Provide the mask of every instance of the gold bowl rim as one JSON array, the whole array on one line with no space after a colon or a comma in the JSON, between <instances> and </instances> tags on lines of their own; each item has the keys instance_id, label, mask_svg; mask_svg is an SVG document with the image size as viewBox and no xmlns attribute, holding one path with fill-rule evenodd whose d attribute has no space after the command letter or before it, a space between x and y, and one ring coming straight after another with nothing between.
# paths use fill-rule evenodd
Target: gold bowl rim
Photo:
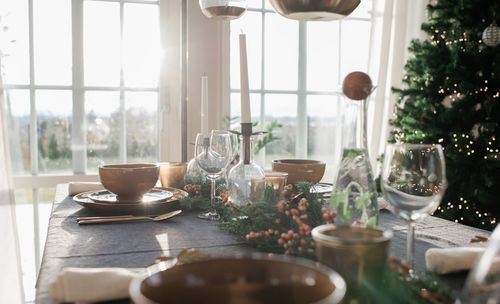
<instances>
[{"instance_id":1,"label":"gold bowl rim","mask_svg":"<svg viewBox=\"0 0 500 304\"><path fill-rule=\"evenodd\" d=\"M321 225L314 228L311 233L314 240L328 246L343 245L369 245L387 242L391 240L393 236L393 231L390 229L385 229L381 227L376 227L372 228L343 225L325 224L327 225ZM367 238L347 237L340 232L343 230L352 230L356 233L361 233L365 235L368 230L371 235L375 232L379 233L381 235ZM340 235L329 235L324 232L337 230Z\"/></svg>"}]
</instances>

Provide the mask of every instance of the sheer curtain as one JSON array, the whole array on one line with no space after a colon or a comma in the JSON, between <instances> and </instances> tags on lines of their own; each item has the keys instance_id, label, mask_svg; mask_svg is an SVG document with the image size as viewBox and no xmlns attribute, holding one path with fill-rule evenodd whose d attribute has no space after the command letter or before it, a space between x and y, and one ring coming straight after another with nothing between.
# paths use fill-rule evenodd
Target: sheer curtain
<instances>
[{"instance_id":1,"label":"sheer curtain","mask_svg":"<svg viewBox=\"0 0 500 304\"><path fill-rule=\"evenodd\" d=\"M371 116L369 135L369 145L372 164L376 164L376 158L384 151L390 129L388 122L392 115L396 97L391 93L391 88L401 86L404 72L404 67L408 54L407 50L412 39L426 39L425 35L420 29L421 25L426 19L426 6L430 0L373 0L373 7L375 14L379 13L372 28L372 38L371 49L381 51L372 53L370 60L369 74L373 77L377 88L371 99Z\"/></svg>"},{"instance_id":2,"label":"sheer curtain","mask_svg":"<svg viewBox=\"0 0 500 304\"><path fill-rule=\"evenodd\" d=\"M22 279L20 263L19 246L17 235L13 189L12 184L12 177L6 135L7 131L6 124L4 93L3 82L0 74L0 173L0 256L2 263L2 275L0 275L0 303L7 303L12 304L23 303L24 299L22 284Z\"/></svg>"}]
</instances>

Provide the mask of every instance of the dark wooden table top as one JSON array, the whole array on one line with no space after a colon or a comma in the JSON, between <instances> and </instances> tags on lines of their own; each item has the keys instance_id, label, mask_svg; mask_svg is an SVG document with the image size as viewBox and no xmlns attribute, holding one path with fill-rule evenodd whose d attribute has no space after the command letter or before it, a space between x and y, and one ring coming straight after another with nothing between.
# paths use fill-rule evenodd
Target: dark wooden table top
<instances>
[{"instance_id":1,"label":"dark wooden table top","mask_svg":"<svg viewBox=\"0 0 500 304\"><path fill-rule=\"evenodd\" d=\"M92 212L75 203L68 195L67 184L57 186L47 234L47 238L37 285L36 303L55 303L48 295L48 287L64 267L145 267L161 255L173 256L183 249L190 248L197 248L214 255L250 252L254 250L232 235L221 230L216 223L196 218L196 213L187 212L165 222L146 222L79 226L76 221L76 217L93 215ZM478 235L488 237L489 232L433 217L429 217L416 227L415 264L417 270L425 270L424 254L428 248L437 247L443 248L470 244L471 239ZM394 237L391 243L391 254L401 258L405 257L406 223L384 209L380 215L380 226L394 230ZM443 281L458 292L461 288L465 278L465 273L442 276Z\"/></svg>"}]
</instances>

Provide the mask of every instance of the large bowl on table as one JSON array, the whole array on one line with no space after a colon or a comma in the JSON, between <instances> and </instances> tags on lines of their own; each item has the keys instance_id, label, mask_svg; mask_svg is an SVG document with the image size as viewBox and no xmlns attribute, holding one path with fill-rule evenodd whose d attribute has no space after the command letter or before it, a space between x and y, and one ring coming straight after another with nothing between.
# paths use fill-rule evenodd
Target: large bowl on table
<instances>
[{"instance_id":1,"label":"large bowl on table","mask_svg":"<svg viewBox=\"0 0 500 304\"><path fill-rule=\"evenodd\" d=\"M127 202L141 201L143 195L149 192L154 187L158 180L159 174L159 165L155 164L126 164L104 165L99 166L99 176L104 188L117 195L117 200Z\"/></svg>"},{"instance_id":2,"label":"large bowl on table","mask_svg":"<svg viewBox=\"0 0 500 304\"><path fill-rule=\"evenodd\" d=\"M133 280L130 286L130 295L133 302L137 304L170 303L239 303L243 304L256 303L264 304L271 303L287 303L292 304L315 303L340 303L346 291L346 286L342 277L329 268L313 262L295 258L287 258L280 256L273 256L253 255L245 257L224 257L178 265L168 268L166 265L163 269L146 277ZM161 264L154 268L162 269Z\"/></svg>"},{"instance_id":3,"label":"large bowl on table","mask_svg":"<svg viewBox=\"0 0 500 304\"><path fill-rule=\"evenodd\" d=\"M272 165L272 170L275 171L284 172L288 173L287 184L295 184L298 182L308 182L314 184L320 182L323 177L325 170L326 165L323 161L303 159L282 159L278 160L273 160Z\"/></svg>"}]
</instances>

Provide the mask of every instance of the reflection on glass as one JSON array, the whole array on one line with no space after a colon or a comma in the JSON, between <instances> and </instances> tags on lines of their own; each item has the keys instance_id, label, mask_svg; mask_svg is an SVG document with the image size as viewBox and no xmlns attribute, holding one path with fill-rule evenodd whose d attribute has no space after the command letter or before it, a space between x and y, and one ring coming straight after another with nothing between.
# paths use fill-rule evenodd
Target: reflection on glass
<instances>
[{"instance_id":1,"label":"reflection on glass","mask_svg":"<svg viewBox=\"0 0 500 304\"><path fill-rule=\"evenodd\" d=\"M101 164L119 163L120 131L120 124L121 122L119 92L101 92L93 91L91 92L86 92L85 97L86 124L87 156L87 168L90 173L97 173L97 166Z\"/></svg>"},{"instance_id":2,"label":"reflection on glass","mask_svg":"<svg viewBox=\"0 0 500 304\"><path fill-rule=\"evenodd\" d=\"M159 17L158 6L154 5L140 4L134 4L126 3L124 10L123 47L123 53L125 81L125 86L148 87L155 87L158 85L160 52L159 37Z\"/></svg>"},{"instance_id":3,"label":"reflection on glass","mask_svg":"<svg viewBox=\"0 0 500 304\"><path fill-rule=\"evenodd\" d=\"M70 91L41 90L36 92L36 102L38 138L38 148L39 170L42 173L66 173L71 172L71 162L72 156L71 147L72 95Z\"/></svg>"},{"instance_id":4,"label":"reflection on glass","mask_svg":"<svg viewBox=\"0 0 500 304\"><path fill-rule=\"evenodd\" d=\"M35 76L35 83L39 85L70 85L72 80L72 62L71 1L63 0L51 0L49 5L46 1L40 0L33 0L34 24L34 46Z\"/></svg>"},{"instance_id":5,"label":"reflection on glass","mask_svg":"<svg viewBox=\"0 0 500 304\"><path fill-rule=\"evenodd\" d=\"M119 3L90 1L84 1L84 27L83 31L84 35L84 81L86 86L118 86L120 83L120 13Z\"/></svg>"},{"instance_id":6,"label":"reflection on glass","mask_svg":"<svg viewBox=\"0 0 500 304\"><path fill-rule=\"evenodd\" d=\"M339 76L339 62L340 58L339 49L339 22L308 22L307 27L307 89L314 91L332 91L338 88L340 83Z\"/></svg>"},{"instance_id":7,"label":"reflection on glass","mask_svg":"<svg viewBox=\"0 0 500 304\"><path fill-rule=\"evenodd\" d=\"M158 98L156 92L127 92L125 95L126 106L127 150L127 160L129 163L140 162L157 162L157 136L158 132L157 123Z\"/></svg>"},{"instance_id":8,"label":"reflection on glass","mask_svg":"<svg viewBox=\"0 0 500 304\"><path fill-rule=\"evenodd\" d=\"M8 90L6 93L6 108L8 120L7 122L9 131L7 134L9 141L10 152L11 156L13 173L17 175L28 174L30 173L31 166L30 149L30 98L28 90Z\"/></svg>"},{"instance_id":9,"label":"reflection on glass","mask_svg":"<svg viewBox=\"0 0 500 304\"><path fill-rule=\"evenodd\" d=\"M293 158L295 156L296 138L296 132L297 122L296 118L297 114L297 96L290 94L265 94L265 123L267 124L275 120L281 122L284 126L274 132L276 137L280 139L265 146L266 157L265 162L265 168L271 168L271 164L272 160L289 158Z\"/></svg>"},{"instance_id":10,"label":"reflection on glass","mask_svg":"<svg viewBox=\"0 0 500 304\"><path fill-rule=\"evenodd\" d=\"M348 20L342 21L341 36L341 42L340 40L342 58L341 65L341 80L349 73L353 71L365 71L368 69L368 65L370 36L370 28L371 24L370 21Z\"/></svg>"},{"instance_id":11,"label":"reflection on glass","mask_svg":"<svg viewBox=\"0 0 500 304\"><path fill-rule=\"evenodd\" d=\"M265 15L266 28L265 47L265 89L297 89L298 53L298 22L286 19L274 13Z\"/></svg>"},{"instance_id":12,"label":"reflection on glass","mask_svg":"<svg viewBox=\"0 0 500 304\"><path fill-rule=\"evenodd\" d=\"M28 1L10 0L2 0L0 3L0 12L9 12L6 14L2 14L2 19L0 22L3 28L0 37L0 44L2 47L2 51L6 56L2 58L4 82L11 84L29 84L29 43L28 20Z\"/></svg>"},{"instance_id":13,"label":"reflection on glass","mask_svg":"<svg viewBox=\"0 0 500 304\"><path fill-rule=\"evenodd\" d=\"M231 35L230 62L231 88L240 89L239 36L242 32L246 34L247 44L248 67L249 71L249 85L250 89L260 89L261 85L261 71L262 49L262 17L261 13L248 11L242 17L231 22Z\"/></svg>"},{"instance_id":14,"label":"reflection on glass","mask_svg":"<svg viewBox=\"0 0 500 304\"><path fill-rule=\"evenodd\" d=\"M335 165L340 157L340 149L337 148L341 146L341 125L339 121L340 117L339 112L339 97L333 96L309 95L307 98L307 114L308 118L307 147L308 159L321 160L326 162L326 170L323 179L324 180L332 183L335 170Z\"/></svg>"}]
</instances>

